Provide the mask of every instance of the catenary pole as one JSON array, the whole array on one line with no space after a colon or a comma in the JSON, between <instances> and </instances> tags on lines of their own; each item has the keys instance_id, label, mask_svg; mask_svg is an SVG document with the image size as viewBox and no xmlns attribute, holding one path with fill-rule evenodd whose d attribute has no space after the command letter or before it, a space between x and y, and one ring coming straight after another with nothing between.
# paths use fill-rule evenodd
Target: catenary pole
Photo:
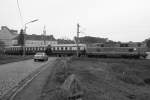
<instances>
[{"instance_id":1,"label":"catenary pole","mask_svg":"<svg viewBox=\"0 0 150 100\"><path fill-rule=\"evenodd\" d=\"M77 36L76 40L77 48L77 57L79 57L79 33L80 33L79 29L80 25L78 23L77 26Z\"/></svg>"}]
</instances>

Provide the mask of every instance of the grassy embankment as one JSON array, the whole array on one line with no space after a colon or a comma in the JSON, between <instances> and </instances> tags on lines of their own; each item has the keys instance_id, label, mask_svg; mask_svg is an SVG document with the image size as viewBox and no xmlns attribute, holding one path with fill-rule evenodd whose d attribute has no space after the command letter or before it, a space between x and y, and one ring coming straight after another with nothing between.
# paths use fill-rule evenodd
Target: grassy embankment
<instances>
[{"instance_id":1,"label":"grassy embankment","mask_svg":"<svg viewBox=\"0 0 150 100\"><path fill-rule=\"evenodd\" d=\"M4 64L14 62L25 60L30 59L34 56L23 56L25 57L21 56L14 56L4 55L0 55L0 64Z\"/></svg>"},{"instance_id":2,"label":"grassy embankment","mask_svg":"<svg viewBox=\"0 0 150 100\"><path fill-rule=\"evenodd\" d=\"M67 60L67 65L65 68L62 61L60 61L56 64L45 85L41 96L41 100L50 100L48 99L57 100L64 100L66 99L66 95L62 93L60 88L63 83L67 77L67 76L71 74L75 74L77 76L81 83L82 88L84 92L83 100L150 100L150 60L120 59L104 59L84 58L74 58L68 61Z\"/></svg>"}]
</instances>

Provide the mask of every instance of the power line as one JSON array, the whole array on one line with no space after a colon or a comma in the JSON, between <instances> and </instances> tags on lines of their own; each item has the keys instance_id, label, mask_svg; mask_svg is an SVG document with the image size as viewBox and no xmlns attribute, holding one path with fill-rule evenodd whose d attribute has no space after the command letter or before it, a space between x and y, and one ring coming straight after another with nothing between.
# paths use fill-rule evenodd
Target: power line
<instances>
[{"instance_id":1,"label":"power line","mask_svg":"<svg viewBox=\"0 0 150 100\"><path fill-rule=\"evenodd\" d=\"M23 29L23 18L21 12L20 6L19 5L19 1L17 0L17 4L19 11L20 19L22 27Z\"/></svg>"}]
</instances>

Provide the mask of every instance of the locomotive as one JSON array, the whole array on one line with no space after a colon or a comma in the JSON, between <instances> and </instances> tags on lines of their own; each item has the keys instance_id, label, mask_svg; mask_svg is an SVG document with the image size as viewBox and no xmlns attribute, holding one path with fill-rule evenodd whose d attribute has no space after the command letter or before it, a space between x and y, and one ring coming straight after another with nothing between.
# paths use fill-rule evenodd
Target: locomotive
<instances>
[{"instance_id":1,"label":"locomotive","mask_svg":"<svg viewBox=\"0 0 150 100\"><path fill-rule=\"evenodd\" d=\"M100 45L91 44L93 45L89 44L91 45L86 45L86 52L87 56L92 57L114 57L129 58L142 58L140 57L145 58L147 56L146 52L146 48L144 47L122 47L118 46L110 47L106 47L102 45L98 46Z\"/></svg>"},{"instance_id":2,"label":"locomotive","mask_svg":"<svg viewBox=\"0 0 150 100\"><path fill-rule=\"evenodd\" d=\"M118 47L120 46L112 47L105 47L104 45L100 45L90 44L79 44L78 47L79 52L79 56L84 55L84 56L93 57L116 57L131 58L129 57L138 58L143 57L144 59L147 55L146 52L146 48L144 47ZM20 46L16 46L6 47L4 51L5 54L14 55L21 55L23 51L23 49L25 50L25 54L28 55L33 55L37 52L45 52L49 55L60 56L69 56L76 55L77 49L77 45L75 44L52 44L54 45L44 46L34 46L36 47L25 46L24 48Z\"/></svg>"}]
</instances>

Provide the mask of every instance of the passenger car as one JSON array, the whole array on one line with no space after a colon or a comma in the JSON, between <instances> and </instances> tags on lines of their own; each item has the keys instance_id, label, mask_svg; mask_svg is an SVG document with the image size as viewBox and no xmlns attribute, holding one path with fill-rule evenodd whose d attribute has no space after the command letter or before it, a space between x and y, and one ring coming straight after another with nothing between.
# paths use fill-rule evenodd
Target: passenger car
<instances>
[{"instance_id":1,"label":"passenger car","mask_svg":"<svg viewBox=\"0 0 150 100\"><path fill-rule=\"evenodd\" d=\"M48 59L48 57L46 53L42 52L39 52L35 54L34 57L34 61L40 61L38 60L43 61L47 61Z\"/></svg>"}]
</instances>

